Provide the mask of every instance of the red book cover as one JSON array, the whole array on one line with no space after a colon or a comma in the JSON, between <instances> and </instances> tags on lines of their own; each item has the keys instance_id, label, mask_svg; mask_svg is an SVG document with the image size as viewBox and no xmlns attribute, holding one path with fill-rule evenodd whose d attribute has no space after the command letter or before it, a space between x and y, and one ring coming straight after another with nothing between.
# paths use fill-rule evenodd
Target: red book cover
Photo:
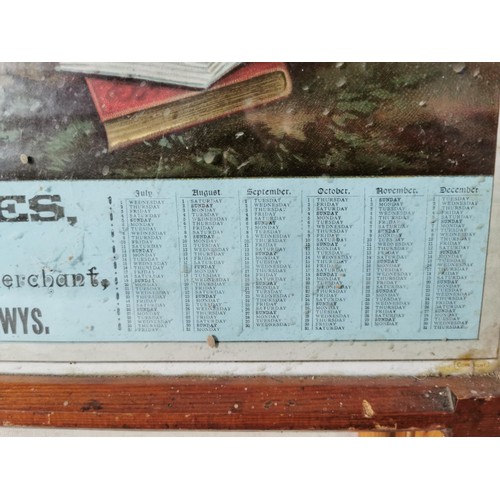
<instances>
[{"instance_id":1,"label":"red book cover","mask_svg":"<svg viewBox=\"0 0 500 500\"><path fill-rule=\"evenodd\" d=\"M268 62L264 63L248 63L228 74L207 90L195 90L143 81L142 82L115 78L106 78L86 77L87 84L99 115L102 122L104 122L147 109L166 104L219 88L237 83L276 71L282 71L287 79L287 88L291 89L290 78L285 63Z\"/></svg>"}]
</instances>

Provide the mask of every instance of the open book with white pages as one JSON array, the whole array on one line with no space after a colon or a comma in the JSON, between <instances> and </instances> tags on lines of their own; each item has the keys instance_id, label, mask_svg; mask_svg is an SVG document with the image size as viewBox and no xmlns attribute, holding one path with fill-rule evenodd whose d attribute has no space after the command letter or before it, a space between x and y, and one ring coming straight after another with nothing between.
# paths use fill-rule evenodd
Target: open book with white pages
<instances>
[{"instance_id":1,"label":"open book with white pages","mask_svg":"<svg viewBox=\"0 0 500 500\"><path fill-rule=\"evenodd\" d=\"M137 79L201 89L207 88L241 63L237 62L60 62L56 69L62 71Z\"/></svg>"}]
</instances>

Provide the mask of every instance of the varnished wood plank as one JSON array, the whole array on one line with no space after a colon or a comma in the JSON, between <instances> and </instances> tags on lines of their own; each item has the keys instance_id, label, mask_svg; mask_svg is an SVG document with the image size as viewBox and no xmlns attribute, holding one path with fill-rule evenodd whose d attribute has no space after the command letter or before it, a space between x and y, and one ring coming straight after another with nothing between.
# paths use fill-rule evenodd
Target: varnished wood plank
<instances>
[{"instance_id":1,"label":"varnished wood plank","mask_svg":"<svg viewBox=\"0 0 500 500\"><path fill-rule=\"evenodd\" d=\"M451 430L452 435L500 435L500 380L495 377L404 378L254 377L193 378L187 377L64 377L4 376L0 379L0 425L81 428L188 429L265 430L374 430L392 432L410 430Z\"/></svg>"}]
</instances>

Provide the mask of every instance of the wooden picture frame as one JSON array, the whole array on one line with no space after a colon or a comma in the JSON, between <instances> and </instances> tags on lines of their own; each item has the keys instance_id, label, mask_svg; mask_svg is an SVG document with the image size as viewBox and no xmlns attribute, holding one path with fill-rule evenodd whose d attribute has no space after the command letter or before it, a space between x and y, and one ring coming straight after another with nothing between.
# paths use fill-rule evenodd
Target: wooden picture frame
<instances>
[{"instance_id":1,"label":"wooden picture frame","mask_svg":"<svg viewBox=\"0 0 500 500\"><path fill-rule=\"evenodd\" d=\"M9 426L67 429L104 429L228 431L338 431L376 432L385 435L411 435L418 431L439 431L447 436L500 436L500 379L494 375L466 377L345 377L341 378L321 377L98 377L0 376L0 424L5 427Z\"/></svg>"}]
</instances>

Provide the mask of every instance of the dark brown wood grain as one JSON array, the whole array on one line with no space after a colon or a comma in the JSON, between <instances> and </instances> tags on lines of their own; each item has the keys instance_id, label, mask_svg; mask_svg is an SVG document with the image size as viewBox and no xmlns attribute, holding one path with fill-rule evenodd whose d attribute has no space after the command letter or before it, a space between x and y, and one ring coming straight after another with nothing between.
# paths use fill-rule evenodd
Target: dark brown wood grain
<instances>
[{"instance_id":1,"label":"dark brown wood grain","mask_svg":"<svg viewBox=\"0 0 500 500\"><path fill-rule=\"evenodd\" d=\"M444 430L453 436L500 436L500 381L496 376L431 378L419 379L414 378L246 377L206 378L172 377L72 377L0 376L0 425L72 428L123 429L270 430L409 430L413 429Z\"/></svg>"}]
</instances>

